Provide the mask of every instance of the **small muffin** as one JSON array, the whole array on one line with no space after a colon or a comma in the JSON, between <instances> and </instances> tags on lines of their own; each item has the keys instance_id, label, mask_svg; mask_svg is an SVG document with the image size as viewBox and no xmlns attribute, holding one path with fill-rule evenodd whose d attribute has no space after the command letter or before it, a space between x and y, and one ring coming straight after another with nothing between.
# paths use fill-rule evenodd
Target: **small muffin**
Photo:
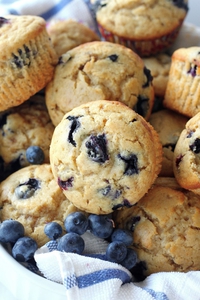
<instances>
[{"instance_id":1,"label":"small muffin","mask_svg":"<svg viewBox=\"0 0 200 300\"><path fill-rule=\"evenodd\" d=\"M12 218L12 219L17 220L23 224L25 228L25 235L29 236L35 239L39 247L50 241L44 232L44 226L49 222L54 221L58 222L62 226L65 218L68 214L77 210L66 198L62 191L57 184L54 178L49 164L26 166L23 170L19 170L11 175L0 184L0 217L1 221Z\"/></svg>"},{"instance_id":2,"label":"small muffin","mask_svg":"<svg viewBox=\"0 0 200 300\"><path fill-rule=\"evenodd\" d=\"M151 74L153 78L153 83L155 95L157 97L164 98L166 87L167 85L170 68L171 62L171 56L167 54L163 53L155 56L152 56L147 58L143 58L144 63L147 68L151 71Z\"/></svg>"},{"instance_id":3,"label":"small muffin","mask_svg":"<svg viewBox=\"0 0 200 300\"><path fill-rule=\"evenodd\" d=\"M68 199L76 206L80 209L89 213L102 214L106 214L124 206L131 206L137 202L146 193L153 183L160 171L162 156L162 147L156 132L150 124L142 117L127 106L117 101L98 100L87 103L75 108L64 116L62 120L55 129L50 146L50 161L55 178L61 188Z\"/></svg>"},{"instance_id":4,"label":"small muffin","mask_svg":"<svg viewBox=\"0 0 200 300\"><path fill-rule=\"evenodd\" d=\"M200 111L186 123L185 127L181 133L174 150L174 157L173 161L174 175L177 180L182 187L189 190L193 191L195 193L200 195Z\"/></svg>"},{"instance_id":5,"label":"small muffin","mask_svg":"<svg viewBox=\"0 0 200 300\"><path fill-rule=\"evenodd\" d=\"M184 20L187 14L188 8L187 0L176 1L160 0L143 1L133 0L125 0L121 1L111 0L96 0L93 5L96 10L96 17L100 32L102 36L106 41L118 43L122 44L134 50L142 57L154 55L169 48L175 40L178 34Z\"/></svg>"},{"instance_id":6,"label":"small muffin","mask_svg":"<svg viewBox=\"0 0 200 300\"><path fill-rule=\"evenodd\" d=\"M136 111L146 119L150 116L153 105L154 97L154 89L152 85L152 77L150 72L145 66L141 58L130 49L118 44L100 41L93 41L95 42L86 43L74 48L63 55L60 59L59 63L56 68L54 76L51 82L46 86L46 104L53 124L56 125L60 122L64 114L79 105L100 99L105 100L115 100L120 101Z\"/></svg>"},{"instance_id":7,"label":"small muffin","mask_svg":"<svg viewBox=\"0 0 200 300\"><path fill-rule=\"evenodd\" d=\"M200 227L200 197L192 192L182 189L173 178L163 180L159 183L160 178L158 178L153 186L145 196L134 206L130 208L124 208L114 213L113 218L117 227L124 228L132 231L133 237L133 244L131 247L137 252L138 258L143 266L144 275L148 275L159 272L169 272L173 271L180 272L186 272L200 269L200 237L199 233Z\"/></svg>"},{"instance_id":8,"label":"small muffin","mask_svg":"<svg viewBox=\"0 0 200 300\"><path fill-rule=\"evenodd\" d=\"M33 163L49 163L49 149L54 127L50 119L45 103L44 97L39 95L35 95L22 104L14 108L14 107L5 111L0 113L0 146L1 170L0 180L2 180L12 173L25 166L29 165L33 161L27 160L26 151L30 146L37 146L36 150L40 154L37 161L37 154L36 157L36 162L34 159Z\"/></svg>"},{"instance_id":9,"label":"small muffin","mask_svg":"<svg viewBox=\"0 0 200 300\"><path fill-rule=\"evenodd\" d=\"M12 107L19 105L46 86L46 85L52 78L55 66L57 62L57 56L47 33L45 20L36 16L24 16L8 15L0 18L0 112Z\"/></svg>"},{"instance_id":10,"label":"small muffin","mask_svg":"<svg viewBox=\"0 0 200 300\"><path fill-rule=\"evenodd\" d=\"M59 21L51 22L47 27L47 31L50 37L55 50L58 56L59 57L66 52L79 45L87 42L96 41L100 40L100 37L93 31L88 27L81 23L74 20L57 20Z\"/></svg>"},{"instance_id":11,"label":"small muffin","mask_svg":"<svg viewBox=\"0 0 200 300\"><path fill-rule=\"evenodd\" d=\"M168 108L176 111L189 117L192 117L200 111L200 47L190 47L188 48L181 48L177 50L173 53L168 82L164 98L163 105Z\"/></svg>"},{"instance_id":12,"label":"small muffin","mask_svg":"<svg viewBox=\"0 0 200 300\"><path fill-rule=\"evenodd\" d=\"M163 176L167 177L174 176L173 167L174 148L175 148L177 142L182 131L185 127L186 123L188 120L188 118L173 111L167 109L163 109L159 111L152 113L149 120L150 123L158 133L163 149L163 155L162 168L160 174L159 172L159 176Z\"/></svg>"}]
</instances>

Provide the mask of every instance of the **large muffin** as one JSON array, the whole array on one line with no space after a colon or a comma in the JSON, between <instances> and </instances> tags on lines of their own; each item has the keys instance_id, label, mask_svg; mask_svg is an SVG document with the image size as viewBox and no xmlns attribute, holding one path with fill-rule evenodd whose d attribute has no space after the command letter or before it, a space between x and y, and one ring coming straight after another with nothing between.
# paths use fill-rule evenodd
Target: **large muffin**
<instances>
[{"instance_id":1,"label":"large muffin","mask_svg":"<svg viewBox=\"0 0 200 300\"><path fill-rule=\"evenodd\" d=\"M155 184L143 198L134 206L130 208L124 208L120 211L115 212L114 220L117 226L131 230L133 237L133 244L131 247L137 251L138 258L143 266L144 275L149 275L158 272L169 272L173 271L180 272L184 272L200 269L200 237L199 233L200 227L200 197L192 192L183 189L179 186L174 178L164 178L158 177Z\"/></svg>"},{"instance_id":2,"label":"large muffin","mask_svg":"<svg viewBox=\"0 0 200 300\"><path fill-rule=\"evenodd\" d=\"M108 100L115 100L120 101L127 105L131 108L135 110L147 120L150 116L154 100L154 90L152 84L152 77L150 72L145 66L141 58L131 50L123 46L112 43L100 41L93 41L95 42L86 43L74 48L63 55L60 59L53 78L46 88L46 103L51 118L54 125L57 125L61 120L63 115L75 107L84 103L101 99Z\"/></svg>"},{"instance_id":3,"label":"large muffin","mask_svg":"<svg viewBox=\"0 0 200 300\"><path fill-rule=\"evenodd\" d=\"M44 227L48 222L55 221L59 223L63 226L63 221L68 214L78 210L69 201L63 193L54 178L49 164L44 164L42 165L36 165L28 166L15 172L0 184L0 217L1 221L9 219L17 220L23 224L25 229L25 235L32 237L37 243L39 247L50 241L44 232Z\"/></svg>"},{"instance_id":4,"label":"large muffin","mask_svg":"<svg viewBox=\"0 0 200 300\"><path fill-rule=\"evenodd\" d=\"M187 0L176 1L160 0L147 0L143 1L133 0L125 0L121 1L111 0L95 0L93 4L96 10L96 17L100 32L103 38L108 41L119 43L131 48L138 53L141 57L154 55L169 48L175 40L182 25L182 23L187 14L188 8Z\"/></svg>"},{"instance_id":5,"label":"large muffin","mask_svg":"<svg viewBox=\"0 0 200 300\"><path fill-rule=\"evenodd\" d=\"M52 78L55 66L57 62L57 57L46 30L46 23L43 18L36 16L24 16L8 15L0 18L0 111L3 111L11 107L16 106L22 103L44 87Z\"/></svg>"},{"instance_id":6,"label":"large muffin","mask_svg":"<svg viewBox=\"0 0 200 300\"><path fill-rule=\"evenodd\" d=\"M54 131L50 147L50 161L55 178L61 188L68 199L78 208L90 213L101 214L105 214L110 213L123 206L131 206L137 202L146 193L153 183L160 171L162 156L162 147L156 132L150 124L142 117L127 106L117 101L99 100L87 103L75 108L65 115Z\"/></svg>"},{"instance_id":7,"label":"large muffin","mask_svg":"<svg viewBox=\"0 0 200 300\"><path fill-rule=\"evenodd\" d=\"M172 60L169 75L169 79L168 81L164 98L163 105L168 108L176 111L189 117L192 117L200 111L200 51L200 47L190 47L188 48L180 48L175 51L172 56Z\"/></svg>"}]
</instances>

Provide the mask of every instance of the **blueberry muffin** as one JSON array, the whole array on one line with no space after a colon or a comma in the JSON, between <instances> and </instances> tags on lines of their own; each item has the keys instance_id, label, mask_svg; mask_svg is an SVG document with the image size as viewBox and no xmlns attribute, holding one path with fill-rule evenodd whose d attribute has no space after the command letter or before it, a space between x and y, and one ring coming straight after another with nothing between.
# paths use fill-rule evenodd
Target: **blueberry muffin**
<instances>
[{"instance_id":1,"label":"blueberry muffin","mask_svg":"<svg viewBox=\"0 0 200 300\"><path fill-rule=\"evenodd\" d=\"M173 168L173 164L174 150L177 142L182 131L185 127L186 122L187 124L188 118L171 110L167 109L162 109L162 110L152 113L149 120L150 123L158 133L162 145L163 151L163 155L162 168L160 174L159 172L159 176L172 177L174 176Z\"/></svg>"},{"instance_id":2,"label":"blueberry muffin","mask_svg":"<svg viewBox=\"0 0 200 300\"><path fill-rule=\"evenodd\" d=\"M188 0L182 0L178 1L160 0L145 1L131 0L118 1L112 0L95 0L93 4L94 8L96 11L96 18L102 38L108 41L122 44L134 50L142 57L154 55L167 49L171 46L176 39L183 22L187 14L188 8Z\"/></svg>"},{"instance_id":3,"label":"blueberry muffin","mask_svg":"<svg viewBox=\"0 0 200 300\"><path fill-rule=\"evenodd\" d=\"M0 167L1 165L0 174L0 180L5 179L10 174L21 168L33 163L38 164L45 163L49 163L49 149L54 127L51 121L46 107L44 98L40 95L35 95L19 106L11 108L5 111L0 113ZM29 157L34 157L34 154L27 157L27 153L32 150L36 150L34 161Z\"/></svg>"},{"instance_id":4,"label":"blueberry muffin","mask_svg":"<svg viewBox=\"0 0 200 300\"><path fill-rule=\"evenodd\" d=\"M165 53L164 53L153 56L147 58L143 58L144 63L147 68L149 69L153 78L153 83L155 95L156 97L160 97L162 100L164 97L168 80L169 73L171 62L171 56Z\"/></svg>"},{"instance_id":5,"label":"blueberry muffin","mask_svg":"<svg viewBox=\"0 0 200 300\"><path fill-rule=\"evenodd\" d=\"M137 202L146 193L153 183L160 171L162 156L162 147L156 132L150 124L142 117L127 106L118 101L98 100L87 103L75 108L65 115L54 131L50 147L50 161L55 178L61 188L68 199L76 206L80 209L89 213L102 214L106 214L124 206L131 206Z\"/></svg>"},{"instance_id":6,"label":"blueberry muffin","mask_svg":"<svg viewBox=\"0 0 200 300\"><path fill-rule=\"evenodd\" d=\"M77 210L67 199L55 181L49 164L44 164L42 165L31 165L15 172L0 184L0 217L1 221L12 218L12 219L17 220L23 224L25 228L25 235L29 236L35 239L39 247L45 244L48 240L47 236L44 233L44 226L49 222L56 221L62 225L65 218L68 214Z\"/></svg>"},{"instance_id":7,"label":"blueberry muffin","mask_svg":"<svg viewBox=\"0 0 200 300\"><path fill-rule=\"evenodd\" d=\"M138 258L143 266L144 275L148 275L159 272L169 272L173 271L180 272L186 272L200 269L200 237L199 233L200 227L200 196L183 189L179 186L174 178L157 178L154 185L144 197L131 208L123 208L122 210L115 212L113 217L118 227L127 229L132 231L133 239L133 243L131 247L137 251Z\"/></svg>"},{"instance_id":8,"label":"blueberry muffin","mask_svg":"<svg viewBox=\"0 0 200 300\"><path fill-rule=\"evenodd\" d=\"M192 117L200 111L200 47L190 47L188 48L180 48L174 52L172 56L172 60L169 74L169 78L164 98L163 105L168 108L176 111L189 117Z\"/></svg>"},{"instance_id":9,"label":"blueberry muffin","mask_svg":"<svg viewBox=\"0 0 200 300\"><path fill-rule=\"evenodd\" d=\"M4 17L0 17L0 96L0 112L12 107L19 105L46 86L47 83L51 80L57 60L57 56L47 33L45 20L37 16L23 16L9 15Z\"/></svg>"},{"instance_id":10,"label":"blueberry muffin","mask_svg":"<svg viewBox=\"0 0 200 300\"><path fill-rule=\"evenodd\" d=\"M71 19L69 20L59 20L52 22L49 23L47 27L47 31L50 37L55 50L59 58L62 54L63 54L71 49L76 47L77 46L87 42L96 41L100 40L100 38L95 32L85 25L84 24Z\"/></svg>"},{"instance_id":11,"label":"blueberry muffin","mask_svg":"<svg viewBox=\"0 0 200 300\"><path fill-rule=\"evenodd\" d=\"M74 48L63 55L60 59L55 71L53 79L47 86L46 91L46 103L51 118L54 125L57 125L61 120L63 115L75 107L88 102L98 100L115 100L120 101L127 105L131 108L135 110L146 119L150 117L154 99L154 90L152 84L152 77L150 72L145 66L141 58L131 50L123 46L112 43L100 41L93 41L95 42L86 43Z\"/></svg>"},{"instance_id":12,"label":"blueberry muffin","mask_svg":"<svg viewBox=\"0 0 200 300\"><path fill-rule=\"evenodd\" d=\"M200 112L193 117L189 119L180 135L175 148L174 151L173 165L174 171L174 175L177 180L182 187L200 195Z\"/></svg>"}]
</instances>

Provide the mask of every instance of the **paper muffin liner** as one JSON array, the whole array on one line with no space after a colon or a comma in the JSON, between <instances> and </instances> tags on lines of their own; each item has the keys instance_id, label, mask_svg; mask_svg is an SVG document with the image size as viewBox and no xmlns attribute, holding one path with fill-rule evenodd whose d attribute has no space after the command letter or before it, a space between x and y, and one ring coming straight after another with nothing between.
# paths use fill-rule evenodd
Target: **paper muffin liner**
<instances>
[{"instance_id":1,"label":"paper muffin liner","mask_svg":"<svg viewBox=\"0 0 200 300\"><path fill-rule=\"evenodd\" d=\"M158 38L147 40L138 40L128 39L121 36L119 36L107 30L101 25L98 22L98 28L102 38L106 41L120 44L132 49L135 52L142 57L146 57L150 56L155 55L165 50L166 50L173 44L177 37L181 28L183 22L179 22L181 23L172 31L168 34Z\"/></svg>"}]
</instances>

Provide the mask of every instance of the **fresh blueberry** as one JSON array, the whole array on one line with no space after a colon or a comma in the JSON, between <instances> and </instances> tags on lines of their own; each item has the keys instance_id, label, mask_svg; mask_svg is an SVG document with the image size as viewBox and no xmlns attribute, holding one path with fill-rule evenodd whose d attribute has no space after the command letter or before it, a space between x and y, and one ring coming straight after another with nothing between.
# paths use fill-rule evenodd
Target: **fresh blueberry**
<instances>
[{"instance_id":1,"label":"fresh blueberry","mask_svg":"<svg viewBox=\"0 0 200 300\"><path fill-rule=\"evenodd\" d=\"M49 239L51 240L55 240L61 236L62 234L62 227L59 223L55 222L50 222L46 224L44 228L44 232Z\"/></svg>"},{"instance_id":2,"label":"fresh blueberry","mask_svg":"<svg viewBox=\"0 0 200 300\"><path fill-rule=\"evenodd\" d=\"M20 238L24 236L24 227L19 221L11 219L7 220L4 220L0 225L0 242L7 243L14 243Z\"/></svg>"},{"instance_id":3,"label":"fresh blueberry","mask_svg":"<svg viewBox=\"0 0 200 300\"><path fill-rule=\"evenodd\" d=\"M27 160L30 164L37 164L35 165L42 164L44 162L45 156L43 150L38 146L29 146L31 147L27 148L26 152L26 156Z\"/></svg>"},{"instance_id":4,"label":"fresh blueberry","mask_svg":"<svg viewBox=\"0 0 200 300\"><path fill-rule=\"evenodd\" d=\"M200 139L198 138L196 138L193 144L189 145L190 150L194 152L196 154L200 153Z\"/></svg>"},{"instance_id":5,"label":"fresh blueberry","mask_svg":"<svg viewBox=\"0 0 200 300\"><path fill-rule=\"evenodd\" d=\"M22 237L17 240L12 249L12 254L15 259L20 262L24 262L29 260L33 258L34 254L38 247L36 241L30 237Z\"/></svg>"},{"instance_id":6,"label":"fresh blueberry","mask_svg":"<svg viewBox=\"0 0 200 300\"><path fill-rule=\"evenodd\" d=\"M88 216L89 226L89 230L96 236L100 238L106 239L107 238L112 234L114 225L114 221L112 220L110 215L98 215L92 214Z\"/></svg>"},{"instance_id":7,"label":"fresh blueberry","mask_svg":"<svg viewBox=\"0 0 200 300\"><path fill-rule=\"evenodd\" d=\"M70 232L71 233L67 233L61 237L58 241L58 250L63 252L67 252L81 254L83 253L85 247L85 243L83 239L80 235L76 233Z\"/></svg>"},{"instance_id":8,"label":"fresh blueberry","mask_svg":"<svg viewBox=\"0 0 200 300\"><path fill-rule=\"evenodd\" d=\"M31 178L30 177L28 181L21 184L17 186L15 190L15 194L18 199L27 199L33 196L36 190L40 188L40 183L37 179Z\"/></svg>"},{"instance_id":9,"label":"fresh blueberry","mask_svg":"<svg viewBox=\"0 0 200 300\"><path fill-rule=\"evenodd\" d=\"M72 232L76 233L80 235L84 234L87 231L88 227L88 219L84 213L80 212L75 212L70 214L69 214L64 221L64 225L65 227L67 232Z\"/></svg>"},{"instance_id":10,"label":"fresh blueberry","mask_svg":"<svg viewBox=\"0 0 200 300\"><path fill-rule=\"evenodd\" d=\"M118 228L116 230L115 228L111 236L111 241L119 241L123 242L126 246L130 246L133 242L133 237L131 232L127 230Z\"/></svg>"},{"instance_id":11,"label":"fresh blueberry","mask_svg":"<svg viewBox=\"0 0 200 300\"><path fill-rule=\"evenodd\" d=\"M129 248L127 248L127 254L124 260L121 261L120 264L129 270L133 268L136 265L137 261L137 254L133 249Z\"/></svg>"},{"instance_id":12,"label":"fresh blueberry","mask_svg":"<svg viewBox=\"0 0 200 300\"><path fill-rule=\"evenodd\" d=\"M107 143L106 139L105 134L104 134L96 136L92 135L91 135L85 145L86 145L86 148L88 148L88 152L87 153L89 158L95 162L99 163L103 163L109 159L108 157L107 150Z\"/></svg>"},{"instance_id":13,"label":"fresh blueberry","mask_svg":"<svg viewBox=\"0 0 200 300\"><path fill-rule=\"evenodd\" d=\"M119 158L123 161L124 161L125 165L125 168L124 175L130 176L136 174L140 173L139 172L138 167L138 159L136 155L134 154L132 154L126 157L119 154L118 157Z\"/></svg>"},{"instance_id":14,"label":"fresh blueberry","mask_svg":"<svg viewBox=\"0 0 200 300\"><path fill-rule=\"evenodd\" d=\"M112 262L121 263L126 257L127 253L127 249L126 245L122 242L118 241L114 241L109 244L106 251L106 256L107 260Z\"/></svg>"}]
</instances>

